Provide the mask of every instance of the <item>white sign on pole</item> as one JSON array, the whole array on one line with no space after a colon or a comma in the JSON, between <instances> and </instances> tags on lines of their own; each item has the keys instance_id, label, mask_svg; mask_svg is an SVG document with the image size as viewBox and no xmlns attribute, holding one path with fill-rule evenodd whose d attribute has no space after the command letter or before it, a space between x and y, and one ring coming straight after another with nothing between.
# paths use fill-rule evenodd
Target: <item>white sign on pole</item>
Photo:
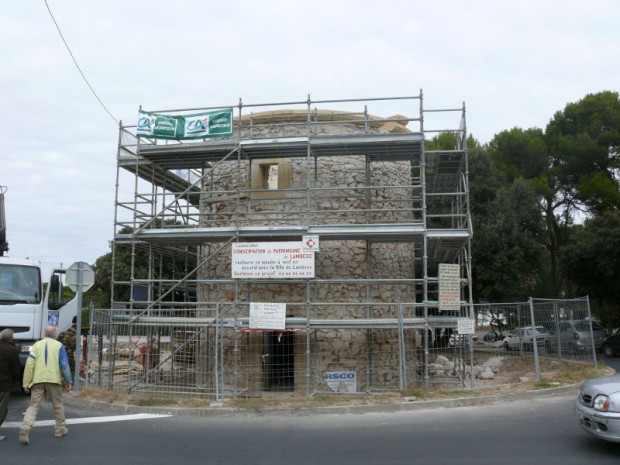
<instances>
[{"instance_id":1,"label":"white sign on pole","mask_svg":"<svg viewBox=\"0 0 620 465\"><path fill-rule=\"evenodd\" d=\"M457 321L457 331L459 335L464 334L474 334L475 330L474 319L468 318L459 318Z\"/></svg>"},{"instance_id":2,"label":"white sign on pole","mask_svg":"<svg viewBox=\"0 0 620 465\"><path fill-rule=\"evenodd\" d=\"M439 264L439 310L443 311L460 310L461 299L460 276L460 266L457 264Z\"/></svg>"},{"instance_id":3,"label":"white sign on pole","mask_svg":"<svg viewBox=\"0 0 620 465\"><path fill-rule=\"evenodd\" d=\"M313 278L315 274L314 257L314 252L304 252L300 242L266 242L262 243L232 243L232 249L231 268L232 278L243 278L247 279L258 278L283 278L288 279Z\"/></svg>"},{"instance_id":4,"label":"white sign on pole","mask_svg":"<svg viewBox=\"0 0 620 465\"><path fill-rule=\"evenodd\" d=\"M82 300L83 293L90 289L94 283L95 279L95 273L91 266L84 262L75 262L65 270L65 275L66 283L76 294L77 303L76 308L76 327L78 330L78 334L81 334L82 320L81 322ZM73 387L75 391L79 391L80 387L80 371L79 369L74 372ZM75 349L76 360L82 360L82 343L77 343ZM78 338L78 342L81 340Z\"/></svg>"},{"instance_id":5,"label":"white sign on pole","mask_svg":"<svg viewBox=\"0 0 620 465\"><path fill-rule=\"evenodd\" d=\"M95 273L91 266L85 262L75 262L66 269L66 283L74 292L78 292L78 288L81 284L81 291L85 292L91 288L95 280Z\"/></svg>"},{"instance_id":6,"label":"white sign on pole","mask_svg":"<svg viewBox=\"0 0 620 465\"><path fill-rule=\"evenodd\" d=\"M250 302L250 309L249 328L254 329L285 330L285 323L286 303L276 303Z\"/></svg>"}]
</instances>

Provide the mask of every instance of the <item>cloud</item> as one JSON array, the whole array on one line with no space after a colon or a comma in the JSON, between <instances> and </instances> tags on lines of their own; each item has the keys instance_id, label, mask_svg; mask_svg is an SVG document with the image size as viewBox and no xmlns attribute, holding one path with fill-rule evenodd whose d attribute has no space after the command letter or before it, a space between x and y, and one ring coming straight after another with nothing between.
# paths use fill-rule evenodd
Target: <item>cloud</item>
<instances>
[{"instance_id":1,"label":"cloud","mask_svg":"<svg viewBox=\"0 0 620 465\"><path fill-rule=\"evenodd\" d=\"M304 101L309 93L313 99L344 99L416 95L423 88L426 108L459 108L466 103L469 132L484 143L502 130L514 127L543 127L556 111L592 92L618 89L620 44L617 31L620 4L612 0L575 1L530 0L508 3L488 0L473 2L456 1L426 2L406 0L380 3L363 0L205 2L194 0L180 2L111 0L96 2L47 1L83 73L115 118L134 124L139 104L148 110L191 108L270 102ZM10 186L6 196L10 255L36 257L50 263L92 262L107 251L113 232L118 126L105 112L79 74L42 2L16 2L0 19L0 59L4 65L0 78L0 136L4 142L0 168L0 184ZM368 112L382 116L397 114L415 115L418 108L395 102L369 105ZM352 111L364 111L362 102L329 106ZM446 120L439 124L456 126L458 121Z\"/></svg>"}]
</instances>

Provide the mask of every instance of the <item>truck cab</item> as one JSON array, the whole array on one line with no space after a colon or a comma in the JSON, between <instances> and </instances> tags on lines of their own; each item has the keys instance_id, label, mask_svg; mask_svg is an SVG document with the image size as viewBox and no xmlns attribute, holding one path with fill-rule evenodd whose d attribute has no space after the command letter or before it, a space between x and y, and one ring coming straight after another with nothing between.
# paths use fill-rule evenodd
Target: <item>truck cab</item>
<instances>
[{"instance_id":1,"label":"truck cab","mask_svg":"<svg viewBox=\"0 0 620 465\"><path fill-rule=\"evenodd\" d=\"M57 326L59 332L66 330L71 326L72 319L77 313L77 297L64 286L65 280L65 269L53 269L49 278L48 285L44 286L42 276L42 268L40 262L34 260L11 258L0 255L0 330L7 328L13 329L14 335L14 342L20 350L20 360L23 367L30 349L35 342L43 337L45 326ZM67 291L72 295L67 297Z\"/></svg>"}]
</instances>

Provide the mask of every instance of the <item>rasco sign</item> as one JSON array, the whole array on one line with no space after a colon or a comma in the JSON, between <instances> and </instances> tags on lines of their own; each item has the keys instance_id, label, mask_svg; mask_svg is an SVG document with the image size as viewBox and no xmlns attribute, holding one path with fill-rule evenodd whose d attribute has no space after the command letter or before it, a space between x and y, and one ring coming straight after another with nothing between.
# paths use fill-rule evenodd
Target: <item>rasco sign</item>
<instances>
[{"instance_id":1,"label":"rasco sign","mask_svg":"<svg viewBox=\"0 0 620 465\"><path fill-rule=\"evenodd\" d=\"M350 393L357 392L357 373L354 371L336 371L332 372L324 372L324 379L329 388L334 392L346 392Z\"/></svg>"},{"instance_id":2,"label":"rasco sign","mask_svg":"<svg viewBox=\"0 0 620 465\"><path fill-rule=\"evenodd\" d=\"M190 139L201 139L215 137L228 136L232 134L233 130L233 113L232 108L219 110L188 115L173 115L153 113L140 110L137 127L137 136L147 137L159 139L173 139L177 140Z\"/></svg>"},{"instance_id":3,"label":"rasco sign","mask_svg":"<svg viewBox=\"0 0 620 465\"><path fill-rule=\"evenodd\" d=\"M327 380L352 380L356 378L356 376L355 372L328 372L325 376L326 381Z\"/></svg>"}]
</instances>

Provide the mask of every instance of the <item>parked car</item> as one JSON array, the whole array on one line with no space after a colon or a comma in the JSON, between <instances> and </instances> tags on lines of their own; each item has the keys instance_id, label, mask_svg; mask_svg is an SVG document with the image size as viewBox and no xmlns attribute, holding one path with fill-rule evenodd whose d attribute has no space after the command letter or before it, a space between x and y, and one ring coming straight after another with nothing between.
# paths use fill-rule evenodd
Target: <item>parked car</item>
<instances>
[{"instance_id":1,"label":"parked car","mask_svg":"<svg viewBox=\"0 0 620 465\"><path fill-rule=\"evenodd\" d=\"M620 333L616 333L611 335L604 339L601 346L602 351L606 357L613 357L620 354Z\"/></svg>"},{"instance_id":2,"label":"parked car","mask_svg":"<svg viewBox=\"0 0 620 465\"><path fill-rule=\"evenodd\" d=\"M534 342L534 337L538 347L542 348L545 342L548 332L546 328L542 326L535 326L533 329L530 325L529 327L521 327L517 328L508 336L504 338L503 345L506 351L521 350L526 351L533 350Z\"/></svg>"},{"instance_id":3,"label":"parked car","mask_svg":"<svg viewBox=\"0 0 620 465\"><path fill-rule=\"evenodd\" d=\"M489 331L483 336L483 340L486 342L493 342L502 341L505 337L501 332Z\"/></svg>"},{"instance_id":4,"label":"parked car","mask_svg":"<svg viewBox=\"0 0 620 465\"><path fill-rule=\"evenodd\" d=\"M599 438L609 441L616 442L620 442L620 375L615 375L602 377L589 380L583 383L580 389L578 398L575 402L575 412L582 428L587 432Z\"/></svg>"},{"instance_id":5,"label":"parked car","mask_svg":"<svg viewBox=\"0 0 620 465\"><path fill-rule=\"evenodd\" d=\"M549 353L553 353L557 352L559 347L563 351L575 353L590 350L594 346L595 350L600 350L605 336L605 328L595 321L583 319L585 320L575 320L561 321L550 331L545 344L545 348Z\"/></svg>"}]
</instances>

